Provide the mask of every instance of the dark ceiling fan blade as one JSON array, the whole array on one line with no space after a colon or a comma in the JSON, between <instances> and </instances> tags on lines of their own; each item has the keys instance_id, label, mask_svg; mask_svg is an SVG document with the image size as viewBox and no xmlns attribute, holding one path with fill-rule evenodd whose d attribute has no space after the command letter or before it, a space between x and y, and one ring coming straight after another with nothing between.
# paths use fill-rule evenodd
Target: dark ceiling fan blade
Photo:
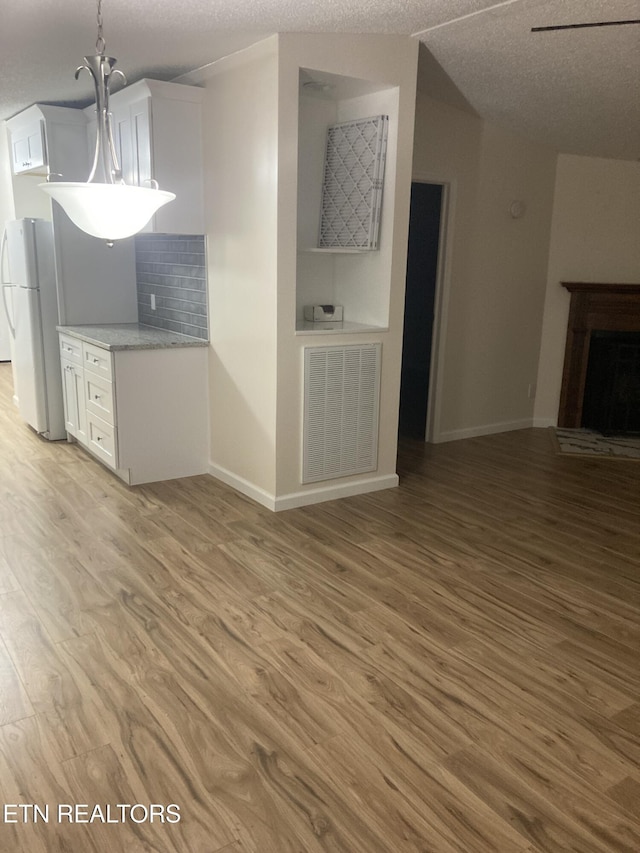
<instances>
[{"instance_id":1,"label":"dark ceiling fan blade","mask_svg":"<svg viewBox=\"0 0 640 853\"><path fill-rule=\"evenodd\" d=\"M640 24L640 19L634 19L632 20L625 20L585 23L532 27L530 32L545 32L562 30L577 29L611 26L617 26L635 24Z\"/></svg>"}]
</instances>

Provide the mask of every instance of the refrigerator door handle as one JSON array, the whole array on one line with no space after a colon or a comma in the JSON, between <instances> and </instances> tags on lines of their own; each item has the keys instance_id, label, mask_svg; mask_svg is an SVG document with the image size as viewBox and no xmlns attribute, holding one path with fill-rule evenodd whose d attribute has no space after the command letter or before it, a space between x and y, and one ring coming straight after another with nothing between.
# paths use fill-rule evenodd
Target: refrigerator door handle
<instances>
[{"instance_id":1,"label":"refrigerator door handle","mask_svg":"<svg viewBox=\"0 0 640 853\"><path fill-rule=\"evenodd\" d=\"M3 233L1 248L0 249L0 280L2 285L9 284L5 277L5 257L8 238L6 226Z\"/></svg>"},{"instance_id":2,"label":"refrigerator door handle","mask_svg":"<svg viewBox=\"0 0 640 853\"><path fill-rule=\"evenodd\" d=\"M2 285L2 295L5 312L11 336L15 339L15 328L8 304L6 290L13 287L5 278L5 261L7 242L8 239L6 227L3 234L0 252L0 278Z\"/></svg>"},{"instance_id":3,"label":"refrigerator door handle","mask_svg":"<svg viewBox=\"0 0 640 853\"><path fill-rule=\"evenodd\" d=\"M8 290L13 289L13 285L3 284L2 287L2 295L4 307L5 312L11 336L15 339L15 328L13 324L8 304L6 292Z\"/></svg>"}]
</instances>

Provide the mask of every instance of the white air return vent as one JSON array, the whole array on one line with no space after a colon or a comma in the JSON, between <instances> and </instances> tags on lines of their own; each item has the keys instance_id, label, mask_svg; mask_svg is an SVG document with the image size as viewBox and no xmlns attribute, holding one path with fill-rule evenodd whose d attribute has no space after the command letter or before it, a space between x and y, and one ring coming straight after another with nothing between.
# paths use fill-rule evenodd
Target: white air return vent
<instances>
[{"instance_id":1,"label":"white air return vent","mask_svg":"<svg viewBox=\"0 0 640 853\"><path fill-rule=\"evenodd\" d=\"M388 130L388 116L381 115L332 125L328 128L323 182L319 248L348 248L364 250L377 249L378 241Z\"/></svg>"},{"instance_id":2,"label":"white air return vent","mask_svg":"<svg viewBox=\"0 0 640 853\"><path fill-rule=\"evenodd\" d=\"M305 347L303 463L302 481L306 483L373 471L377 469L377 460L381 343L347 346Z\"/></svg>"}]
</instances>

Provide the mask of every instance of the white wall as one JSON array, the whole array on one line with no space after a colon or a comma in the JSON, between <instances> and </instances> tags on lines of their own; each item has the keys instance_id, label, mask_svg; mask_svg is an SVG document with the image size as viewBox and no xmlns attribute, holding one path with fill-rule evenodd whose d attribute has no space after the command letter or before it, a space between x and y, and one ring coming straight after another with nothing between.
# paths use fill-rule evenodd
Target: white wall
<instances>
[{"instance_id":1,"label":"white wall","mask_svg":"<svg viewBox=\"0 0 640 853\"><path fill-rule=\"evenodd\" d=\"M214 65L210 72L203 104L203 147L205 171L205 197L211 342L210 395L211 459L214 473L223 479L232 477L234 485L248 484L258 496L275 494L277 289L278 113L278 75L277 38L271 38Z\"/></svg>"},{"instance_id":2,"label":"white wall","mask_svg":"<svg viewBox=\"0 0 640 853\"><path fill-rule=\"evenodd\" d=\"M443 339L438 366L439 404L436 411L433 440L441 441L529 426L532 422L534 402L528 395L530 385L535 385L544 300L556 153L488 124L474 115L436 101L419 92L417 103L413 177L450 185L450 211L446 263L445 300L441 332ZM514 220L508 211L513 200L523 201L527 209L522 217Z\"/></svg>"},{"instance_id":3,"label":"white wall","mask_svg":"<svg viewBox=\"0 0 640 853\"><path fill-rule=\"evenodd\" d=\"M557 424L570 295L559 283L563 281L581 281L623 283L640 283L640 163L561 154L558 163L542 337L538 370L538 390L535 409L536 426Z\"/></svg>"}]
</instances>

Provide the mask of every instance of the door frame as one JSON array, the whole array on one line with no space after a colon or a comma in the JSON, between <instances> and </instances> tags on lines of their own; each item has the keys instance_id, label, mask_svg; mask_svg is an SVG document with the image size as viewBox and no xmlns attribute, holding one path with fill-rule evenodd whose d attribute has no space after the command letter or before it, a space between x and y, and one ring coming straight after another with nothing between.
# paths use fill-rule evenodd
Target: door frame
<instances>
[{"instance_id":1,"label":"door frame","mask_svg":"<svg viewBox=\"0 0 640 853\"><path fill-rule=\"evenodd\" d=\"M434 307L434 313L425 434L425 442L437 443L441 442L441 420L446 340L446 333L451 283L451 262L453 239L452 240L456 191L455 180L445 179L423 172L413 173L411 183L424 183L442 186L442 194Z\"/></svg>"}]
</instances>

